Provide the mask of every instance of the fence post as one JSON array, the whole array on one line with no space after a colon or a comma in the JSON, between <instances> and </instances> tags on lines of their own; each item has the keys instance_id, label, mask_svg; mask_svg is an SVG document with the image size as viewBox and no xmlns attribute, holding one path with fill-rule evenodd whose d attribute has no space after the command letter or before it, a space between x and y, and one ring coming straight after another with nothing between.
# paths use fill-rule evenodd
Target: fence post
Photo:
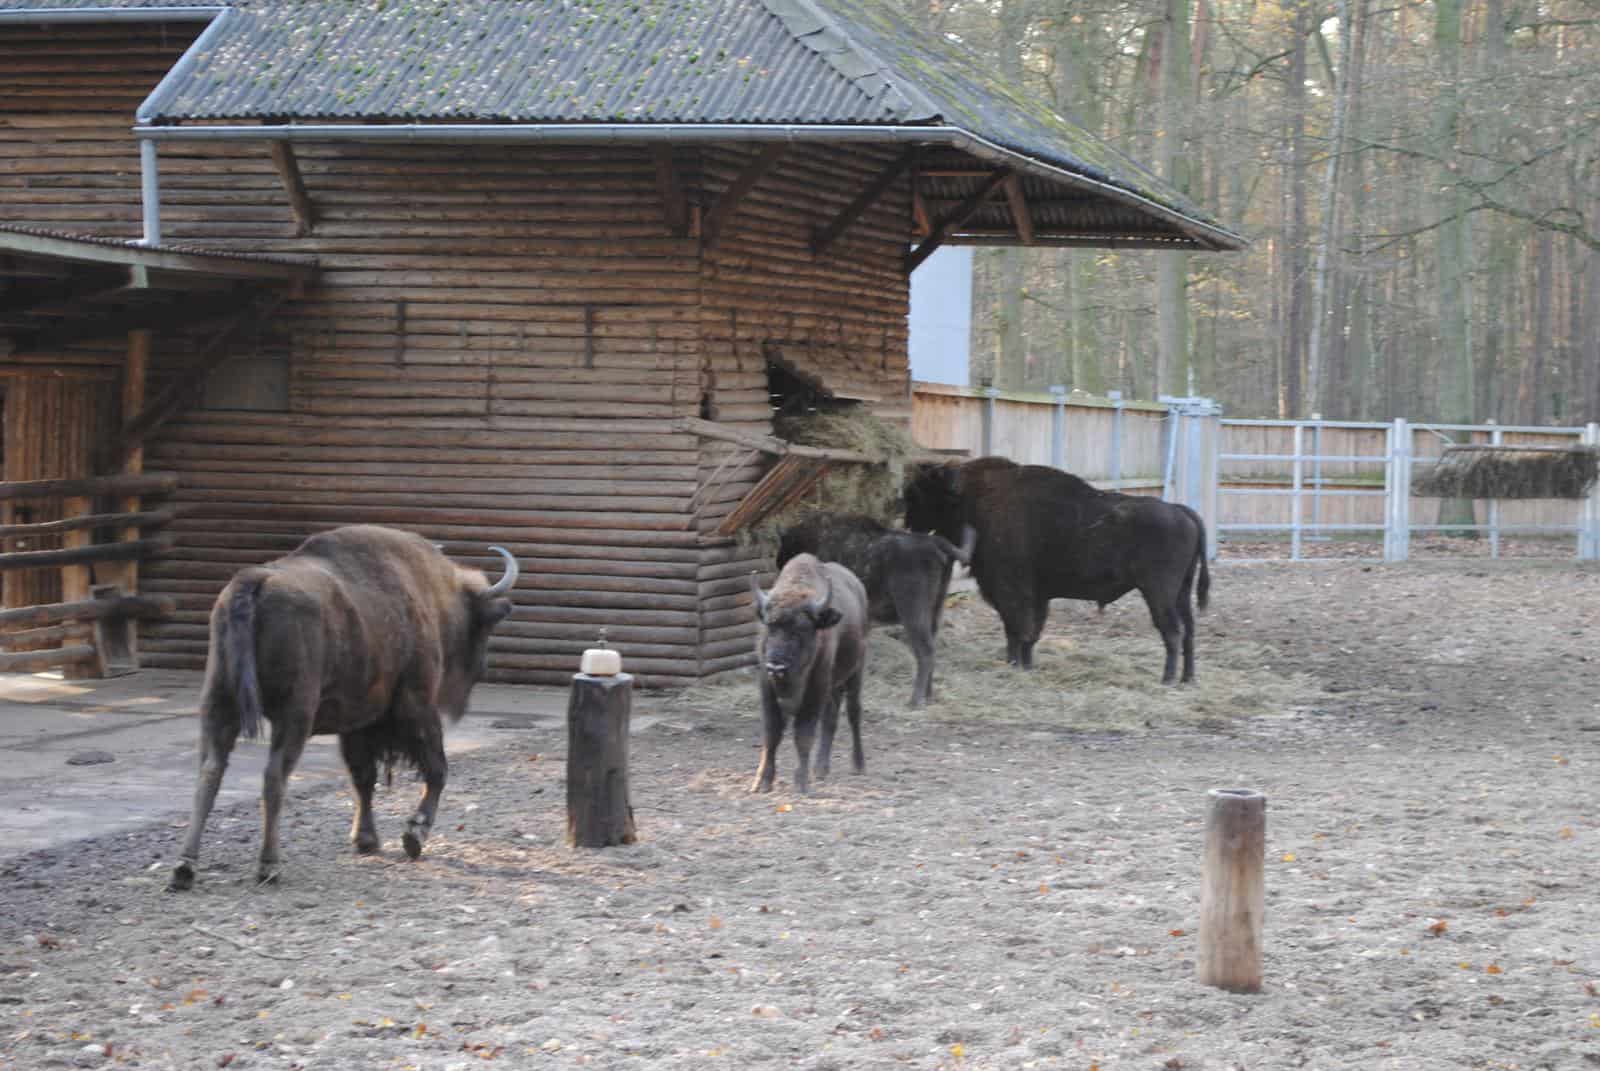
<instances>
[{"instance_id":1,"label":"fence post","mask_svg":"<svg viewBox=\"0 0 1600 1071\"><path fill-rule=\"evenodd\" d=\"M1106 393L1114 406L1111 449L1111 464L1110 479L1112 488L1120 490L1121 478L1121 460L1124 417L1124 403L1121 390L1111 390Z\"/></svg>"},{"instance_id":2,"label":"fence post","mask_svg":"<svg viewBox=\"0 0 1600 1071\"><path fill-rule=\"evenodd\" d=\"M1321 494L1323 487L1323 464L1322 460L1323 446L1323 420L1321 412L1313 412L1311 416L1314 423L1312 427L1312 511L1310 529L1312 540L1324 539L1321 535Z\"/></svg>"},{"instance_id":3,"label":"fence post","mask_svg":"<svg viewBox=\"0 0 1600 1071\"><path fill-rule=\"evenodd\" d=\"M980 446L980 456L989 456L993 454L993 437L997 396L999 392L996 388L989 386L983 388L984 402L982 410Z\"/></svg>"},{"instance_id":4,"label":"fence post","mask_svg":"<svg viewBox=\"0 0 1600 1071\"><path fill-rule=\"evenodd\" d=\"M1297 561L1302 557L1303 478L1304 424L1297 421L1293 426L1291 473L1292 484L1291 507L1291 559Z\"/></svg>"},{"instance_id":5,"label":"fence post","mask_svg":"<svg viewBox=\"0 0 1600 1071\"><path fill-rule=\"evenodd\" d=\"M1065 469L1066 403L1067 388L1063 385L1051 385L1048 389L1053 398L1054 406L1052 414L1051 449L1051 466L1058 469Z\"/></svg>"},{"instance_id":6,"label":"fence post","mask_svg":"<svg viewBox=\"0 0 1600 1071\"><path fill-rule=\"evenodd\" d=\"M1600 560L1600 483L1591 488L1580 509L1580 537L1578 543L1580 560ZM1600 423L1590 422L1585 425L1582 435L1582 444L1592 448L1600 446Z\"/></svg>"},{"instance_id":7,"label":"fence post","mask_svg":"<svg viewBox=\"0 0 1600 1071\"><path fill-rule=\"evenodd\" d=\"M1500 500L1491 498L1488 503L1488 518L1490 541L1491 559L1498 559L1500 555ZM1503 429L1495 425L1495 420L1488 420L1491 426L1490 435L1490 444L1496 446L1502 445L1503 440Z\"/></svg>"},{"instance_id":8,"label":"fence post","mask_svg":"<svg viewBox=\"0 0 1600 1071\"><path fill-rule=\"evenodd\" d=\"M1198 512L1207 523L1207 559L1216 560L1219 535L1215 527L1220 520L1218 510L1220 476L1221 408L1214 400L1202 399L1201 408L1193 412L1188 423L1189 439L1189 469L1186 482L1189 488L1187 503Z\"/></svg>"},{"instance_id":9,"label":"fence post","mask_svg":"<svg viewBox=\"0 0 1600 1071\"><path fill-rule=\"evenodd\" d=\"M1385 561L1406 561L1409 555L1410 439L1411 433L1407 420L1397 417L1389 431L1389 446L1386 478Z\"/></svg>"}]
</instances>

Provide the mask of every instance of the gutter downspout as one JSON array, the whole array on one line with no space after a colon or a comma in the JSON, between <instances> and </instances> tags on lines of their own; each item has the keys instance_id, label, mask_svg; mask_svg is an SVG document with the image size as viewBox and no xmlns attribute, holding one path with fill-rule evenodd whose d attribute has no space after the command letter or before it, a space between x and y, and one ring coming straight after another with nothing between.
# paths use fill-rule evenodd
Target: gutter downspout
<instances>
[{"instance_id":1,"label":"gutter downspout","mask_svg":"<svg viewBox=\"0 0 1600 1071\"><path fill-rule=\"evenodd\" d=\"M209 14L202 16L211 20L197 38L145 99L136 111L136 122L142 126L151 122L151 117L172 93L181 78L186 76L210 41L229 18L232 9L211 9ZM141 176L141 202L143 234L139 244L159 247L161 240L159 160L157 142L150 139L141 139L139 143Z\"/></svg>"},{"instance_id":2,"label":"gutter downspout","mask_svg":"<svg viewBox=\"0 0 1600 1071\"><path fill-rule=\"evenodd\" d=\"M156 22L207 21L226 9L220 6L182 5L169 7L122 8L106 7L54 8L43 7L31 9L0 11L0 24L54 24L92 22Z\"/></svg>"},{"instance_id":3,"label":"gutter downspout","mask_svg":"<svg viewBox=\"0 0 1600 1071\"><path fill-rule=\"evenodd\" d=\"M1138 208L1169 223L1204 250L1238 250L1247 244L1243 238L1223 228L1203 223L1144 196L1020 154L960 128L948 126L699 124L662 125L565 123L551 124L356 124L320 123L313 124L156 126L143 117L132 133L145 142L192 140L326 141L590 144L627 144L684 143L717 141L838 143L845 142L908 143L943 145L1053 181L1088 190Z\"/></svg>"}]
</instances>

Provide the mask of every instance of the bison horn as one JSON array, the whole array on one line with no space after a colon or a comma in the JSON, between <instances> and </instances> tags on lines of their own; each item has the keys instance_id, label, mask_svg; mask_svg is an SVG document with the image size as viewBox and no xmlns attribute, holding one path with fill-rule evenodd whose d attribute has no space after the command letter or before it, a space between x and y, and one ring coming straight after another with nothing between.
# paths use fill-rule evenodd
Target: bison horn
<instances>
[{"instance_id":1,"label":"bison horn","mask_svg":"<svg viewBox=\"0 0 1600 1071\"><path fill-rule=\"evenodd\" d=\"M491 545L489 549L501 555L505 562L505 571L501 578L485 591L485 596L494 597L508 593L514 586L519 574L519 570L517 562L513 555L506 549L497 545Z\"/></svg>"},{"instance_id":2,"label":"bison horn","mask_svg":"<svg viewBox=\"0 0 1600 1071\"><path fill-rule=\"evenodd\" d=\"M813 617L819 616L830 606L832 593L831 584L823 578L823 591L820 597L812 601L809 608Z\"/></svg>"},{"instance_id":3,"label":"bison horn","mask_svg":"<svg viewBox=\"0 0 1600 1071\"><path fill-rule=\"evenodd\" d=\"M750 576L750 586L755 602L758 618L764 621L769 598L766 592L761 589L756 571L751 571Z\"/></svg>"}]
</instances>

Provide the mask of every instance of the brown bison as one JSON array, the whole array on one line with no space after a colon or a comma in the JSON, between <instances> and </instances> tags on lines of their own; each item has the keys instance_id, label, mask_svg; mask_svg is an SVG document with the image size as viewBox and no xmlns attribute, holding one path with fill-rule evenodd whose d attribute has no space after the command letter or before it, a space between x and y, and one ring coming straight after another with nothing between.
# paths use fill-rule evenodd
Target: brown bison
<instances>
[{"instance_id":1,"label":"brown bison","mask_svg":"<svg viewBox=\"0 0 1600 1071\"><path fill-rule=\"evenodd\" d=\"M286 782L310 735L337 734L358 803L351 835L357 851L370 854L380 847L370 807L380 761L399 759L415 765L425 781L423 796L402 837L406 855L416 859L428 837L447 775L441 714L458 721L466 711L469 692L485 670L489 634L513 609L508 596L519 574L514 557L501 547L490 547L506 560L504 576L491 586L481 571L456 566L420 535L377 526L348 526L312 536L286 557L238 572L215 602L201 706L199 774L187 836L170 885L185 890L193 884L203 829L238 736L257 737L263 718L271 724L271 743L263 777L262 838L257 876L261 882L276 880L279 863L278 826Z\"/></svg>"},{"instance_id":2,"label":"brown bison","mask_svg":"<svg viewBox=\"0 0 1600 1071\"><path fill-rule=\"evenodd\" d=\"M964 546L957 547L942 536L890 529L873 518L858 514L815 513L782 532L776 561L780 568L799 553L812 553L822 560L841 563L857 575L867 592L869 619L876 623L902 625L903 637L915 656L916 668L910 707L921 707L931 696L937 632L955 561L968 562L975 534L970 528L964 533Z\"/></svg>"},{"instance_id":3,"label":"brown bison","mask_svg":"<svg viewBox=\"0 0 1600 1071\"><path fill-rule=\"evenodd\" d=\"M1194 622L1190 595L1206 608L1210 583L1202 518L1188 507L1156 499L1100 491L1078 477L1050 467L1017 464L1005 458L986 457L960 464L933 465L918 472L906 486L907 528L935 531L952 539L969 523L979 532L971 566L981 594L1000 614L1007 636L1007 658L1014 664L1031 669L1034 647L1044 627L1051 597L1091 600L1103 607L1130 591L1140 590L1167 651L1162 683L1174 682L1181 647L1184 683L1194 680Z\"/></svg>"},{"instance_id":4,"label":"brown bison","mask_svg":"<svg viewBox=\"0 0 1600 1071\"><path fill-rule=\"evenodd\" d=\"M750 578L761 630L757 645L763 713L762 751L752 792L770 792L776 775L776 757L786 721L793 721L797 763L794 784L801 793L809 792L811 747L819 718L823 726L816 758L817 777L828 776L841 696L847 700L853 740L853 767L857 773L865 771L860 724L868 622L866 592L857 577L841 564L821 562L811 554L799 554L785 565L769 593L762 590L754 574Z\"/></svg>"}]
</instances>

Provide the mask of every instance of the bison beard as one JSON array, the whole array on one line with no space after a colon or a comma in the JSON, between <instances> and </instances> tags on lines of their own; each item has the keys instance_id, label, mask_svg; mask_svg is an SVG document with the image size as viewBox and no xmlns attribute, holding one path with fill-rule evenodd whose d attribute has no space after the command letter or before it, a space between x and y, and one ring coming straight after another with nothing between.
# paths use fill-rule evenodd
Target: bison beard
<instances>
[{"instance_id":1,"label":"bison beard","mask_svg":"<svg viewBox=\"0 0 1600 1071\"><path fill-rule=\"evenodd\" d=\"M1090 600L1103 607L1135 589L1140 591L1167 651L1162 683L1173 683L1181 649L1184 683L1194 680L1194 624L1191 595L1202 610L1207 606L1210 581L1203 521L1191 508L1157 499L1100 491L1074 475L1044 466L1020 466L1005 458L985 457L958 465L931 466L918 473L906 487L906 527L954 537L969 523L979 532L971 566L981 594L1000 614L1007 636L1007 657L1014 664L1031 669L1034 647L1044 627L1051 597Z\"/></svg>"},{"instance_id":2,"label":"bison beard","mask_svg":"<svg viewBox=\"0 0 1600 1071\"><path fill-rule=\"evenodd\" d=\"M202 695L198 777L191 822L170 887L181 890L193 885L203 830L238 735L257 737L263 719L272 725L270 749L263 776L262 839L257 876L263 883L277 878L279 864L278 827L286 782L310 735L336 733L358 803L351 836L358 852L376 852L380 846L370 808L380 761L404 760L418 768L426 786L402 839L407 855L416 859L430 832L446 776L442 714L455 721L465 714L469 692L485 670L489 634L513 609L508 594L518 575L515 559L501 547L492 548L506 560L506 572L491 586L480 571L455 566L436 547L414 534L376 526L350 526L312 536L292 553L266 565L241 570L219 596L211 617L211 640Z\"/></svg>"}]
</instances>

